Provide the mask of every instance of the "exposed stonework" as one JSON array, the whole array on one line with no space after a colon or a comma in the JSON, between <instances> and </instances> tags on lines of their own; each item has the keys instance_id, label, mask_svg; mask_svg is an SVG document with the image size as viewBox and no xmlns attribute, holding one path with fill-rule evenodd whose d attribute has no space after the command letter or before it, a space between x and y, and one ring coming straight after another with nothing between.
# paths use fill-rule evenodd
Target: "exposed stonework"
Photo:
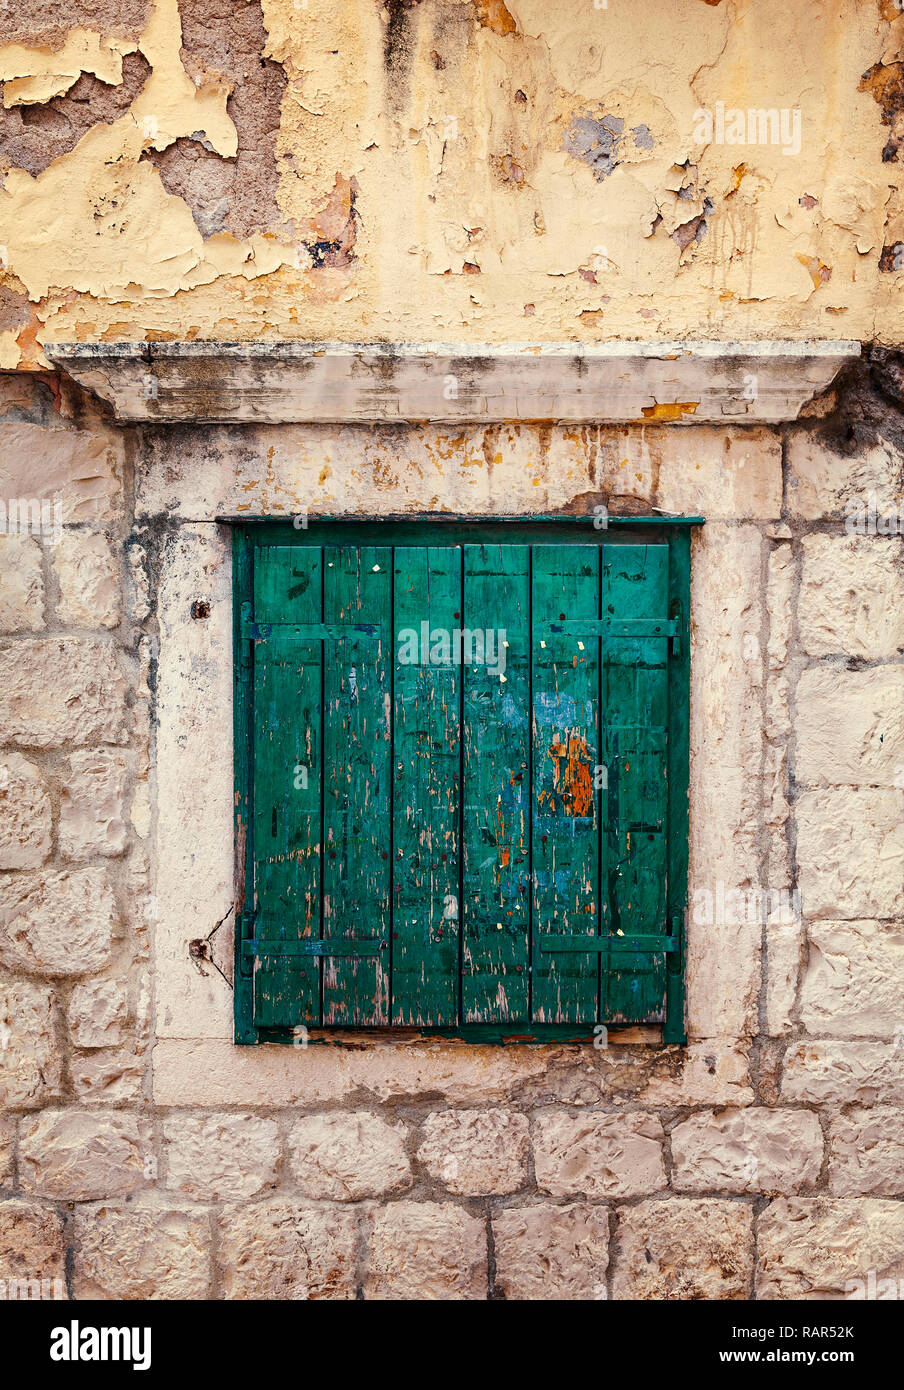
<instances>
[{"instance_id":1,"label":"exposed stonework","mask_svg":"<svg viewBox=\"0 0 904 1390\"><path fill-rule=\"evenodd\" d=\"M614 1297L620 1299L748 1299L753 1275L753 1210L749 1204L712 1199L692 1200L677 1198L667 1201L643 1201L634 1206L619 1208L613 1280Z\"/></svg>"},{"instance_id":2,"label":"exposed stonework","mask_svg":"<svg viewBox=\"0 0 904 1390\"><path fill-rule=\"evenodd\" d=\"M87 868L24 874L3 880L3 898L0 904L0 964L34 973L52 975L76 975L94 972L103 967L109 958L112 935L116 920L116 908L108 879L102 869Z\"/></svg>"},{"instance_id":3,"label":"exposed stonework","mask_svg":"<svg viewBox=\"0 0 904 1390\"><path fill-rule=\"evenodd\" d=\"M52 814L48 788L37 766L17 753L0 753L0 870L39 868L50 854Z\"/></svg>"},{"instance_id":4,"label":"exposed stonework","mask_svg":"<svg viewBox=\"0 0 904 1390\"><path fill-rule=\"evenodd\" d=\"M506 1207L493 1217L492 1224L496 1258L495 1290L509 1300L543 1300L600 1299L606 1297L609 1238L609 1207L582 1204Z\"/></svg>"},{"instance_id":5,"label":"exposed stonework","mask_svg":"<svg viewBox=\"0 0 904 1390\"><path fill-rule=\"evenodd\" d=\"M904 1111L890 1107L878 1107L874 1109L852 1108L838 1117L831 1126L829 1188L834 1195L900 1196L904 1191Z\"/></svg>"},{"instance_id":6,"label":"exposed stonework","mask_svg":"<svg viewBox=\"0 0 904 1390\"><path fill-rule=\"evenodd\" d=\"M276 1200L227 1208L221 1221L219 1253L223 1294L226 1299L354 1299L356 1284L357 1211L347 1206Z\"/></svg>"},{"instance_id":7,"label":"exposed stonework","mask_svg":"<svg viewBox=\"0 0 904 1390\"><path fill-rule=\"evenodd\" d=\"M880 536L844 536L813 534L802 539L803 558L800 603L801 643L809 656L820 657L841 653L871 661L896 660L904 650L904 544L900 538L890 539ZM879 506L887 506L898 493L883 493ZM866 504L866 493L859 500Z\"/></svg>"},{"instance_id":8,"label":"exposed stonework","mask_svg":"<svg viewBox=\"0 0 904 1390\"><path fill-rule=\"evenodd\" d=\"M104 856L118 856L125 850L128 838L124 806L129 763L123 753L105 748L99 748L74 754L70 757L60 800L60 845L63 855L69 860L84 860L96 854Z\"/></svg>"},{"instance_id":9,"label":"exposed stonework","mask_svg":"<svg viewBox=\"0 0 904 1390\"><path fill-rule=\"evenodd\" d=\"M904 893L904 790L835 788L802 793L797 804L798 852L801 897L807 916L831 918L893 918Z\"/></svg>"},{"instance_id":10,"label":"exposed stonework","mask_svg":"<svg viewBox=\"0 0 904 1390\"><path fill-rule=\"evenodd\" d=\"M25 1191L36 1195L72 1201L96 1200L102 1197L114 1197L137 1191L149 1182L154 1172L154 1165L150 1158L148 1125L134 1115L123 1113L102 1114L75 1108L48 1110L21 1125L19 1149L20 1180Z\"/></svg>"},{"instance_id":11,"label":"exposed stonework","mask_svg":"<svg viewBox=\"0 0 904 1390\"><path fill-rule=\"evenodd\" d=\"M666 1179L662 1156L662 1127L657 1117L637 1114L618 1116L602 1115L572 1116L565 1113L540 1113L535 1120L534 1158L538 1187L554 1196L633 1197L665 1187Z\"/></svg>"},{"instance_id":12,"label":"exposed stonework","mask_svg":"<svg viewBox=\"0 0 904 1390\"><path fill-rule=\"evenodd\" d=\"M44 584L41 549L36 541L27 535L0 535L0 633L4 634L25 631L37 631L44 627Z\"/></svg>"},{"instance_id":13,"label":"exposed stonework","mask_svg":"<svg viewBox=\"0 0 904 1390\"><path fill-rule=\"evenodd\" d=\"M68 1017L71 1037L76 1047L92 1049L119 1045L125 1038L130 1011L127 989L124 981L118 980L99 979L85 981L75 986L70 994Z\"/></svg>"},{"instance_id":14,"label":"exposed stonework","mask_svg":"<svg viewBox=\"0 0 904 1390\"><path fill-rule=\"evenodd\" d=\"M816 667L803 672L797 687L797 778L804 786L841 785L895 787L901 749L904 745L904 666L888 665L855 672Z\"/></svg>"},{"instance_id":15,"label":"exposed stonework","mask_svg":"<svg viewBox=\"0 0 904 1390\"><path fill-rule=\"evenodd\" d=\"M406 1201L391 1204L375 1212L370 1242L369 1271L365 1285L365 1297L381 1300L482 1298L486 1296L486 1235L484 1223L461 1208L450 1204Z\"/></svg>"},{"instance_id":16,"label":"exposed stonework","mask_svg":"<svg viewBox=\"0 0 904 1390\"><path fill-rule=\"evenodd\" d=\"M210 1222L203 1208L179 1205L158 1197L143 1197L128 1205L113 1203L79 1206L75 1220L76 1254L73 1281L74 1296L79 1299L133 1300L138 1299L206 1299L210 1286Z\"/></svg>"},{"instance_id":17,"label":"exposed stonework","mask_svg":"<svg viewBox=\"0 0 904 1390\"><path fill-rule=\"evenodd\" d=\"M97 741L124 742L126 737L125 714L126 681L116 661L116 651L106 642L64 636L41 642L31 640L0 647L0 741L41 748L66 744L83 745Z\"/></svg>"},{"instance_id":18,"label":"exposed stonework","mask_svg":"<svg viewBox=\"0 0 904 1390\"><path fill-rule=\"evenodd\" d=\"M62 1084L62 1056L57 1042L54 1015L54 994L50 988L34 982L0 977L0 1109L29 1109L52 1102L60 1095Z\"/></svg>"},{"instance_id":19,"label":"exposed stonework","mask_svg":"<svg viewBox=\"0 0 904 1390\"><path fill-rule=\"evenodd\" d=\"M904 929L896 924L868 921L834 922L811 922L808 928L809 958L801 994L801 1023L810 1034L840 1037L871 1036L901 1039L904 1033Z\"/></svg>"},{"instance_id":20,"label":"exposed stonework","mask_svg":"<svg viewBox=\"0 0 904 1390\"><path fill-rule=\"evenodd\" d=\"M867 1273L872 1270L878 1278L900 1279L904 1273L904 1207L901 1203L862 1198L779 1198L766 1209L759 1223L757 1297L768 1299L809 1298L817 1299L849 1297L859 1292L854 1281L861 1281L861 1296L865 1296Z\"/></svg>"},{"instance_id":21,"label":"exposed stonework","mask_svg":"<svg viewBox=\"0 0 904 1390\"><path fill-rule=\"evenodd\" d=\"M0 1279L4 1242L80 1296L182 1298L715 1299L845 1297L847 1282L904 1274L901 1114L904 1109L903 752L898 536L848 536L844 508L871 488L900 490L901 426L861 372L854 393L788 429L695 426L394 428L266 427L117 431L57 378L0 378L0 497L61 497L61 532L10 539L13 621L0 646L0 1040ZM233 829L230 517L334 511L340 515L572 511L577 526L599 504L646 514L673 507L708 517L692 541L691 856L686 1048L664 1047L657 1029L611 1032L608 1046L464 1044L436 1038L330 1039L329 1045L236 1047L232 1041ZM726 895L754 893L754 912L719 916L719 884ZM82 582L86 542L105 582Z\"/></svg>"},{"instance_id":22,"label":"exposed stonework","mask_svg":"<svg viewBox=\"0 0 904 1390\"><path fill-rule=\"evenodd\" d=\"M378 1197L410 1187L412 1180L410 1162L405 1150L406 1128L403 1124L390 1125L378 1115L365 1112L351 1114L335 1113L306 1117L294 1123L289 1138L289 1154L292 1172L299 1191L309 1197L326 1197L341 1201L352 1201L367 1197Z\"/></svg>"},{"instance_id":23,"label":"exposed stonework","mask_svg":"<svg viewBox=\"0 0 904 1390\"><path fill-rule=\"evenodd\" d=\"M167 1162L167 1187L196 1199L222 1198L235 1201L250 1198L275 1186L276 1170L279 1154L278 1131L275 1121L240 1115L222 1115L201 1117L176 1115L164 1121L164 1138Z\"/></svg>"},{"instance_id":24,"label":"exposed stonework","mask_svg":"<svg viewBox=\"0 0 904 1390\"><path fill-rule=\"evenodd\" d=\"M0 1204L0 1277L5 1281L12 1279L65 1280L65 1253L64 1222L62 1216L52 1208L24 1200L13 1198Z\"/></svg>"},{"instance_id":25,"label":"exposed stonework","mask_svg":"<svg viewBox=\"0 0 904 1390\"><path fill-rule=\"evenodd\" d=\"M64 535L53 551L53 563L60 590L60 598L57 611L60 619L69 626L112 629L118 625L120 613L119 563L106 538L99 534L71 532Z\"/></svg>"},{"instance_id":26,"label":"exposed stonework","mask_svg":"<svg viewBox=\"0 0 904 1390\"><path fill-rule=\"evenodd\" d=\"M676 1127L670 1135L674 1165L673 1184L681 1192L772 1193L795 1192L812 1187L819 1178L823 1156L823 1136L817 1117L808 1111L751 1109L710 1114L702 1111Z\"/></svg>"},{"instance_id":27,"label":"exposed stonework","mask_svg":"<svg viewBox=\"0 0 904 1390\"><path fill-rule=\"evenodd\" d=\"M454 1111L430 1114L424 1124L418 1158L431 1177L451 1192L463 1195L504 1194L516 1191L526 1184L529 1130L527 1118L519 1114L496 1110L487 1112L473 1111Z\"/></svg>"}]
</instances>

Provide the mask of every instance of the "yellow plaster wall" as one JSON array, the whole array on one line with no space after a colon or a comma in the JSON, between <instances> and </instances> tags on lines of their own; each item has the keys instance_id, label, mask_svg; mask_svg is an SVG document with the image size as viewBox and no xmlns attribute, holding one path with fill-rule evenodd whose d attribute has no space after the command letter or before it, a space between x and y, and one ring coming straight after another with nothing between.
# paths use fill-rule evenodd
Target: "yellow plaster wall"
<instances>
[{"instance_id":1,"label":"yellow plaster wall","mask_svg":"<svg viewBox=\"0 0 904 1390\"><path fill-rule=\"evenodd\" d=\"M388 0L234 0L261 9L266 42L260 58L280 65L286 78L275 148L278 212L263 231L242 239L225 232L204 236L186 199L169 193L147 153L192 140L223 161L234 160L244 137L231 112L234 81L194 62L182 45L179 0L151 0L146 28L133 39L75 28L55 47L21 40L0 48L3 106L36 108L68 92L83 71L115 87L125 54L141 54L150 74L123 116L98 123L36 176L0 157L0 301L14 305L10 326L0 329L0 368L41 367L41 344L53 340L314 338L444 340L663 338L858 338L900 344L904 277L904 206L900 192L904 137L904 18L894 0ZM708 143L700 112L774 107L801 123L799 152L771 143Z\"/></svg>"}]
</instances>

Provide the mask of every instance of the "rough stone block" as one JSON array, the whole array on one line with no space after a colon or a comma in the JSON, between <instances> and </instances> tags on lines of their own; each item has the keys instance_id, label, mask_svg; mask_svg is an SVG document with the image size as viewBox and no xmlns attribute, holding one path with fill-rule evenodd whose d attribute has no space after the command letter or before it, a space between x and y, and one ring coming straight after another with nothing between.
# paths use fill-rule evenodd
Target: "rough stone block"
<instances>
[{"instance_id":1,"label":"rough stone block","mask_svg":"<svg viewBox=\"0 0 904 1390\"><path fill-rule=\"evenodd\" d=\"M758 1268L756 1294L758 1299L832 1299L862 1297L871 1270L878 1279L891 1278L899 1282L904 1276L904 1203L871 1199L791 1198L778 1198L760 1215L758 1233Z\"/></svg>"},{"instance_id":2,"label":"rough stone block","mask_svg":"<svg viewBox=\"0 0 904 1390\"><path fill-rule=\"evenodd\" d=\"M485 1223L457 1206L433 1202L416 1202L404 1200L391 1203L374 1211L369 1248L369 1260L364 1296L376 1300L424 1300L483 1299L487 1297L487 1249Z\"/></svg>"},{"instance_id":3,"label":"rough stone block","mask_svg":"<svg viewBox=\"0 0 904 1390\"><path fill-rule=\"evenodd\" d=\"M93 855L116 856L124 852L128 842L124 803L128 765L125 754L105 747L77 752L69 758L60 799L60 818L59 831L61 852L68 859L83 859Z\"/></svg>"},{"instance_id":4,"label":"rough stone block","mask_svg":"<svg viewBox=\"0 0 904 1390\"><path fill-rule=\"evenodd\" d=\"M625 1198L652 1193L667 1186L662 1153L663 1129L657 1116L638 1113L612 1114L589 1113L577 1117L561 1112L538 1113L534 1122L534 1148L536 1179L540 1189L556 1196L585 1195L595 1197Z\"/></svg>"},{"instance_id":5,"label":"rough stone block","mask_svg":"<svg viewBox=\"0 0 904 1390\"><path fill-rule=\"evenodd\" d=\"M42 553L37 541L29 535L0 535L0 634L40 631L44 626L44 589Z\"/></svg>"},{"instance_id":6,"label":"rough stone block","mask_svg":"<svg viewBox=\"0 0 904 1390\"><path fill-rule=\"evenodd\" d=\"M748 1108L742 1110L695 1114L672 1130L671 1144L674 1163L673 1184L676 1190L696 1192L759 1193L792 1193L814 1184L819 1178L823 1156L823 1135L817 1116L808 1110Z\"/></svg>"},{"instance_id":7,"label":"rough stone block","mask_svg":"<svg viewBox=\"0 0 904 1390\"><path fill-rule=\"evenodd\" d=\"M164 1122L167 1163L167 1187L199 1200L223 1199L246 1200L275 1185L279 1153L279 1133L276 1121L245 1114L226 1113L209 1116L169 1116Z\"/></svg>"},{"instance_id":8,"label":"rough stone block","mask_svg":"<svg viewBox=\"0 0 904 1390\"><path fill-rule=\"evenodd\" d=\"M52 870L1 877L2 895L0 902L0 962L9 968L50 975L76 975L99 971L109 959L116 912L112 891L104 870L96 868Z\"/></svg>"},{"instance_id":9,"label":"rough stone block","mask_svg":"<svg viewBox=\"0 0 904 1390\"><path fill-rule=\"evenodd\" d=\"M496 1261L496 1287L509 1300L584 1300L605 1298L609 1240L609 1211L606 1207L578 1203L564 1206L538 1205L505 1208L494 1215L492 1220Z\"/></svg>"},{"instance_id":10,"label":"rough stone block","mask_svg":"<svg viewBox=\"0 0 904 1390\"><path fill-rule=\"evenodd\" d=\"M21 1185L28 1192L55 1199L80 1201L114 1197L137 1191L149 1182L155 1168L149 1157L147 1123L128 1113L100 1113L77 1108L43 1111L39 1116L22 1122L20 1130L19 1167Z\"/></svg>"},{"instance_id":11,"label":"rough stone block","mask_svg":"<svg viewBox=\"0 0 904 1390\"><path fill-rule=\"evenodd\" d=\"M816 658L839 653L868 660L894 660L904 647L904 543L898 538L843 536L812 534L802 539L803 559L799 607L799 632L803 651Z\"/></svg>"},{"instance_id":12,"label":"rough stone block","mask_svg":"<svg viewBox=\"0 0 904 1390\"><path fill-rule=\"evenodd\" d=\"M356 1292L356 1253L358 1212L352 1207L274 1200L227 1208L221 1222L219 1252L224 1298L243 1300L352 1300Z\"/></svg>"},{"instance_id":13,"label":"rough stone block","mask_svg":"<svg viewBox=\"0 0 904 1390\"><path fill-rule=\"evenodd\" d=\"M898 914L904 891L904 790L836 788L801 793L796 806L799 881L803 913L806 918L891 918Z\"/></svg>"},{"instance_id":14,"label":"rough stone block","mask_svg":"<svg viewBox=\"0 0 904 1390\"><path fill-rule=\"evenodd\" d=\"M292 1171L300 1191L309 1197L348 1201L380 1196L409 1187L411 1183L411 1166L405 1148L407 1129L404 1124L391 1124L374 1112L332 1113L303 1117L295 1123L289 1136L289 1152Z\"/></svg>"},{"instance_id":15,"label":"rough stone block","mask_svg":"<svg viewBox=\"0 0 904 1390\"><path fill-rule=\"evenodd\" d=\"M424 1123L418 1157L431 1176L452 1192L466 1195L514 1193L526 1183L529 1142L529 1122L525 1115L499 1110L489 1111L459 1110L430 1114Z\"/></svg>"},{"instance_id":16,"label":"rough stone block","mask_svg":"<svg viewBox=\"0 0 904 1390\"><path fill-rule=\"evenodd\" d=\"M118 743L126 741L126 682L117 660L116 649L107 641L54 636L41 639L26 639L0 647L0 743L13 742L37 748L105 742Z\"/></svg>"},{"instance_id":17,"label":"rough stone block","mask_svg":"<svg viewBox=\"0 0 904 1390\"><path fill-rule=\"evenodd\" d=\"M143 1194L130 1204L106 1203L78 1207L75 1218L76 1246L73 1281L74 1296L78 1299L101 1300L168 1300L205 1299L210 1293L210 1219L203 1209L177 1205L156 1194Z\"/></svg>"},{"instance_id":18,"label":"rough stone block","mask_svg":"<svg viewBox=\"0 0 904 1390\"><path fill-rule=\"evenodd\" d=\"M52 559L60 591L57 613L59 620L66 625L113 629L119 624L121 604L119 564L106 537L96 533L66 532L58 544L52 548Z\"/></svg>"},{"instance_id":19,"label":"rough stone block","mask_svg":"<svg viewBox=\"0 0 904 1390\"><path fill-rule=\"evenodd\" d=\"M619 1208L617 1241L613 1275L613 1298L621 1300L739 1300L749 1298L754 1263L753 1208L746 1203L728 1200L675 1198L671 1200L643 1201L634 1206Z\"/></svg>"},{"instance_id":20,"label":"rough stone block","mask_svg":"<svg viewBox=\"0 0 904 1390\"><path fill-rule=\"evenodd\" d=\"M52 816L49 792L39 768L16 752L0 752L0 869L31 869L39 867L51 853L51 832Z\"/></svg>"}]
</instances>

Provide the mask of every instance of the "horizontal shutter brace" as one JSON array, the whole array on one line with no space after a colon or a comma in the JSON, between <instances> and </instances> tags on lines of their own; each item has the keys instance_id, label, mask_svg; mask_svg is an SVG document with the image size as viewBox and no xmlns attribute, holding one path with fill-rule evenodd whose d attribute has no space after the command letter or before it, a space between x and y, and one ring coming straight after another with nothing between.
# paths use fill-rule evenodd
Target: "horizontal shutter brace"
<instances>
[{"instance_id":1,"label":"horizontal shutter brace","mask_svg":"<svg viewBox=\"0 0 904 1390\"><path fill-rule=\"evenodd\" d=\"M647 934L638 936L572 936L542 933L539 938L541 954L572 953L600 953L609 952L616 954L674 953L680 949L679 938Z\"/></svg>"},{"instance_id":2,"label":"horizontal shutter brace","mask_svg":"<svg viewBox=\"0 0 904 1390\"><path fill-rule=\"evenodd\" d=\"M349 638L379 638L381 634L380 626L372 624L327 624L321 623L301 624L259 623L249 619L242 623L241 632L242 638L255 642L263 642L272 637L302 641L322 641L341 640Z\"/></svg>"},{"instance_id":3,"label":"horizontal shutter brace","mask_svg":"<svg viewBox=\"0 0 904 1390\"><path fill-rule=\"evenodd\" d=\"M243 940L242 951L244 957L375 957L388 948L388 941L384 939L366 939L346 938L254 939Z\"/></svg>"},{"instance_id":4,"label":"horizontal shutter brace","mask_svg":"<svg viewBox=\"0 0 904 1390\"><path fill-rule=\"evenodd\" d=\"M680 621L676 619L604 619L582 619L550 623L551 633L575 636L579 638L601 638L605 641L613 639L644 639L665 638L669 640L671 654L680 654Z\"/></svg>"}]
</instances>

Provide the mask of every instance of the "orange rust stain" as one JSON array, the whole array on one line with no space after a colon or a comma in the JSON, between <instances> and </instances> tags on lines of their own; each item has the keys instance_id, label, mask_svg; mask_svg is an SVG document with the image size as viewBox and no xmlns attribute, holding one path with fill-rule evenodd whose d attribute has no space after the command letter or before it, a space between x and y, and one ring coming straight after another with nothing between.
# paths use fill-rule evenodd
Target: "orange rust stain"
<instances>
[{"instance_id":1,"label":"orange rust stain","mask_svg":"<svg viewBox=\"0 0 904 1390\"><path fill-rule=\"evenodd\" d=\"M33 314L31 319L20 331L17 336L16 341L21 354L19 367L24 370L34 369L41 365L39 360L42 350L37 337L38 331L45 325Z\"/></svg>"},{"instance_id":2,"label":"orange rust stain","mask_svg":"<svg viewBox=\"0 0 904 1390\"><path fill-rule=\"evenodd\" d=\"M892 125L904 106L904 64L897 62L886 64L879 62L872 65L862 76L857 91L870 93L881 108L883 124ZM895 17L901 17L899 11Z\"/></svg>"},{"instance_id":3,"label":"orange rust stain","mask_svg":"<svg viewBox=\"0 0 904 1390\"><path fill-rule=\"evenodd\" d=\"M483 26L502 36L516 32L517 28L515 20L502 0L474 0L476 10L479 23Z\"/></svg>"},{"instance_id":4,"label":"orange rust stain","mask_svg":"<svg viewBox=\"0 0 904 1390\"><path fill-rule=\"evenodd\" d=\"M673 421L680 420L687 414L694 415L700 402L675 402L673 403L656 403L652 406L642 408L642 414L645 419L649 419L665 421Z\"/></svg>"},{"instance_id":5,"label":"orange rust stain","mask_svg":"<svg viewBox=\"0 0 904 1390\"><path fill-rule=\"evenodd\" d=\"M809 257L796 252L798 261L808 270L816 290L823 284L830 280L833 269L815 257Z\"/></svg>"},{"instance_id":6,"label":"orange rust stain","mask_svg":"<svg viewBox=\"0 0 904 1390\"><path fill-rule=\"evenodd\" d=\"M553 776L554 792L547 794L553 811L561 811L568 817L585 817L592 814L593 794L591 770L593 759L582 734L576 730L567 730L563 740L556 739L549 747L548 754L553 760L554 768Z\"/></svg>"}]
</instances>

